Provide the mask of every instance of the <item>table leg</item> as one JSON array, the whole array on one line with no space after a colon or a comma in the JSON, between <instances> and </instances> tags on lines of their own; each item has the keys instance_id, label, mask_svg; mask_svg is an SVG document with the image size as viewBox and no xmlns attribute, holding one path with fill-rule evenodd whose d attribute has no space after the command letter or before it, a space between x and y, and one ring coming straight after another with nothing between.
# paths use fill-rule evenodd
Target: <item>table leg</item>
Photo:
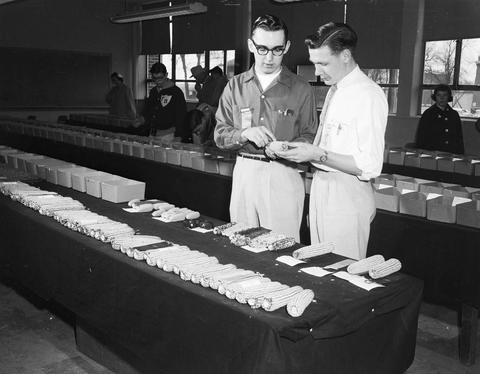
<instances>
[{"instance_id":1,"label":"table leg","mask_svg":"<svg viewBox=\"0 0 480 374\"><path fill-rule=\"evenodd\" d=\"M476 346L478 323L478 309L466 304L462 303L461 312L461 328L459 336L459 357L461 362L466 365L473 365L475 362Z\"/></svg>"}]
</instances>

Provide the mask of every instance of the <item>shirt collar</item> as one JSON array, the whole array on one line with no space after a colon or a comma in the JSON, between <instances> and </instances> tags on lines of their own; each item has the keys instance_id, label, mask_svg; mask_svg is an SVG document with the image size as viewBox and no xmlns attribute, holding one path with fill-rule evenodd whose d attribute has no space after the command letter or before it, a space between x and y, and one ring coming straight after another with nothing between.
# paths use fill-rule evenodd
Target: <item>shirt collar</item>
<instances>
[{"instance_id":1,"label":"shirt collar","mask_svg":"<svg viewBox=\"0 0 480 374\"><path fill-rule=\"evenodd\" d=\"M351 84L357 81L357 78L363 74L358 65L356 65L356 67L339 81L339 82L336 83L338 89L339 88L346 87Z\"/></svg>"},{"instance_id":2,"label":"shirt collar","mask_svg":"<svg viewBox=\"0 0 480 374\"><path fill-rule=\"evenodd\" d=\"M293 86L292 85L292 76L293 74L286 66L282 65L282 69L280 73L277 77L277 82L285 85L289 87ZM252 67L246 72L245 73L245 82L247 82L256 78L256 75L254 71L254 65L252 65Z\"/></svg>"}]
</instances>

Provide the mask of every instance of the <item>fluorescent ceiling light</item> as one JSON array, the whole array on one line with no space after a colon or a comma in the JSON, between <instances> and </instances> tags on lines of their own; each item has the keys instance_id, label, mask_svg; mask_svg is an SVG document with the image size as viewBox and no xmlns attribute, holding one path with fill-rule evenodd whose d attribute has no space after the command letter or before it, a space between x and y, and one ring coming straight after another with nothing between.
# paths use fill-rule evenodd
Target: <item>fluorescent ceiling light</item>
<instances>
[{"instance_id":1,"label":"fluorescent ceiling light","mask_svg":"<svg viewBox=\"0 0 480 374\"><path fill-rule=\"evenodd\" d=\"M193 14L202 13L206 12L208 8L200 2L195 2L179 5L168 6L133 12L111 17L110 21L114 23L126 23L162 18L173 16L177 16Z\"/></svg>"}]
</instances>

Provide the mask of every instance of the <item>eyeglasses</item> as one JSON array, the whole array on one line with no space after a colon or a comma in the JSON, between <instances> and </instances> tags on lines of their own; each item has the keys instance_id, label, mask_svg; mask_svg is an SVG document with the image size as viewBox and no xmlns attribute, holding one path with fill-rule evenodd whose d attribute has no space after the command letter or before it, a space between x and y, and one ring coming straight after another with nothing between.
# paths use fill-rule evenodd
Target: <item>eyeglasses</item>
<instances>
[{"instance_id":1,"label":"eyeglasses","mask_svg":"<svg viewBox=\"0 0 480 374\"><path fill-rule=\"evenodd\" d=\"M285 52L285 46L278 46L274 47L271 49L265 46L256 44L253 39L250 39L255 47L259 55L266 55L271 51L274 56L280 56L284 54Z\"/></svg>"}]
</instances>

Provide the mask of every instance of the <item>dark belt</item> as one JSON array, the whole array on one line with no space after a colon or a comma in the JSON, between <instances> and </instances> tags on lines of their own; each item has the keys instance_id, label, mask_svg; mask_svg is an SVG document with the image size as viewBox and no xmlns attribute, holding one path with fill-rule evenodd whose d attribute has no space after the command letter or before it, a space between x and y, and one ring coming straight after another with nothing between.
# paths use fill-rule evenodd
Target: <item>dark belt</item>
<instances>
[{"instance_id":1,"label":"dark belt","mask_svg":"<svg viewBox=\"0 0 480 374\"><path fill-rule=\"evenodd\" d=\"M243 158L250 159L258 161L266 162L270 162L271 160L262 155L258 155L248 154L239 153L238 156Z\"/></svg>"}]
</instances>

